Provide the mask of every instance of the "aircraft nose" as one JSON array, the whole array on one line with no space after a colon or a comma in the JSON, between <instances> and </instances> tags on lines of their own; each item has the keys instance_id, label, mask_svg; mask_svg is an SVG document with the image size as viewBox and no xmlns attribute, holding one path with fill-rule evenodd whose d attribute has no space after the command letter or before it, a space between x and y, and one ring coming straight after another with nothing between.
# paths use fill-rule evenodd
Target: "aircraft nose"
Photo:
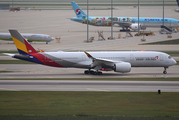
<instances>
[{"instance_id":1,"label":"aircraft nose","mask_svg":"<svg viewBox=\"0 0 179 120\"><path fill-rule=\"evenodd\" d=\"M177 63L173 58L172 63L173 61L173 65L175 65Z\"/></svg>"},{"instance_id":2,"label":"aircraft nose","mask_svg":"<svg viewBox=\"0 0 179 120\"><path fill-rule=\"evenodd\" d=\"M52 38L51 36L51 40L54 40L53 36Z\"/></svg>"}]
</instances>

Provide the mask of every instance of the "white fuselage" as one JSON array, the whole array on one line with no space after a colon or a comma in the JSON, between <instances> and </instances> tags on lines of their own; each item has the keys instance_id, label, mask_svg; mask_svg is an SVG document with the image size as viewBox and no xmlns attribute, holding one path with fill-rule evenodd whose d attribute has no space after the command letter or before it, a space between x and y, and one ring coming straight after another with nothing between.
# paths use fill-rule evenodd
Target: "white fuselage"
<instances>
[{"instance_id":1,"label":"white fuselage","mask_svg":"<svg viewBox=\"0 0 179 120\"><path fill-rule=\"evenodd\" d=\"M124 52L122 51L118 52L114 51L115 52L87 52L95 58L98 58L111 61L115 64L122 61L123 62L127 62L131 64L131 67L167 67L176 64L176 61L167 54L165 53L160 52L144 51L128 51ZM44 52L43 55L49 58L55 62L63 66L64 67L86 68L89 68L92 63L92 60L83 52ZM101 64L102 67L108 67L105 65ZM110 65L109 68L111 68Z\"/></svg>"},{"instance_id":2,"label":"white fuselage","mask_svg":"<svg viewBox=\"0 0 179 120\"><path fill-rule=\"evenodd\" d=\"M42 41L49 42L55 39L49 35L43 34L33 34L23 33L21 34L25 39L33 41ZM0 39L5 40L12 40L12 38L10 34L11 33L0 33Z\"/></svg>"}]
</instances>

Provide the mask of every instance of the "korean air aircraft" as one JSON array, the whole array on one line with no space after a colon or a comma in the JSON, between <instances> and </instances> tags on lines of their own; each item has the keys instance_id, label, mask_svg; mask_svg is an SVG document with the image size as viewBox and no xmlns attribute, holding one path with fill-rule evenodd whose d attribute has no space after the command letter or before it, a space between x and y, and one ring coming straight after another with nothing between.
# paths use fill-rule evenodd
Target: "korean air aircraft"
<instances>
[{"instance_id":1,"label":"korean air aircraft","mask_svg":"<svg viewBox=\"0 0 179 120\"><path fill-rule=\"evenodd\" d=\"M75 68L79 68L88 69L83 72L86 74L102 74L102 71L112 71L119 72L123 73L130 72L132 66L133 67L164 67L164 69L163 73L165 74L167 73L166 68L169 68L168 67L176 64L176 61L167 54L162 52L146 51L140 52L142 51L117 51L111 52L113 51L107 52L47 52L41 51L43 52L37 52L21 35L17 30L9 30L19 53L18 55L6 53L3 54L9 55L15 58L36 63L40 64L55 67L68 68L72 67Z\"/></svg>"},{"instance_id":2,"label":"korean air aircraft","mask_svg":"<svg viewBox=\"0 0 179 120\"><path fill-rule=\"evenodd\" d=\"M49 44L47 43L51 41L55 39L49 35L43 34L36 34L22 33L21 35L29 42L35 41L40 42L46 42L46 44ZM11 33L0 33L0 40L6 40L11 41L12 39L11 35L9 34Z\"/></svg>"},{"instance_id":3,"label":"korean air aircraft","mask_svg":"<svg viewBox=\"0 0 179 120\"><path fill-rule=\"evenodd\" d=\"M125 30L129 30L127 29L129 28L133 30L138 30L138 17L113 17L113 26L118 27L122 27L124 31ZM139 29L141 29L145 30L147 26L148 27L161 27L162 24L163 26L163 18L144 18L140 17L139 20ZM89 25L98 26L111 26L111 17L93 16L88 16ZM72 1L71 3L73 7L75 13L77 17L72 18L71 20L77 22L85 24L87 24L87 16L84 12L76 3ZM165 18L164 21L164 25L167 27L171 28L175 28L179 26L179 20L178 20L171 18Z\"/></svg>"}]
</instances>

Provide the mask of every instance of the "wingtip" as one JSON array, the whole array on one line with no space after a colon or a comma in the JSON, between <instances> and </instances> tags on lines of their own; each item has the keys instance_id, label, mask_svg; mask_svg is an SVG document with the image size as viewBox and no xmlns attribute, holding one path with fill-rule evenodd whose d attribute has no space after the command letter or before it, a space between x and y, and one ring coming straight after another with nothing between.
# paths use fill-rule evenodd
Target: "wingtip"
<instances>
[{"instance_id":1,"label":"wingtip","mask_svg":"<svg viewBox=\"0 0 179 120\"><path fill-rule=\"evenodd\" d=\"M85 51L84 51L86 55L90 58L93 58L90 54Z\"/></svg>"}]
</instances>

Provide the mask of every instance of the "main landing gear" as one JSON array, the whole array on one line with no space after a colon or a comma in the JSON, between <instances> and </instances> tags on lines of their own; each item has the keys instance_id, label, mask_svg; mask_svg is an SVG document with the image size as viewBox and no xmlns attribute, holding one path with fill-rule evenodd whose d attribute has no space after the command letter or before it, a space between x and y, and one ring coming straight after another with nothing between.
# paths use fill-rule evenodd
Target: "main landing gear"
<instances>
[{"instance_id":1,"label":"main landing gear","mask_svg":"<svg viewBox=\"0 0 179 120\"><path fill-rule=\"evenodd\" d=\"M85 70L84 73L85 74L89 74L98 75L102 75L102 72L98 71L89 70Z\"/></svg>"},{"instance_id":2,"label":"main landing gear","mask_svg":"<svg viewBox=\"0 0 179 120\"><path fill-rule=\"evenodd\" d=\"M164 67L164 69L163 74L167 74L167 73L166 69L169 67Z\"/></svg>"}]
</instances>

